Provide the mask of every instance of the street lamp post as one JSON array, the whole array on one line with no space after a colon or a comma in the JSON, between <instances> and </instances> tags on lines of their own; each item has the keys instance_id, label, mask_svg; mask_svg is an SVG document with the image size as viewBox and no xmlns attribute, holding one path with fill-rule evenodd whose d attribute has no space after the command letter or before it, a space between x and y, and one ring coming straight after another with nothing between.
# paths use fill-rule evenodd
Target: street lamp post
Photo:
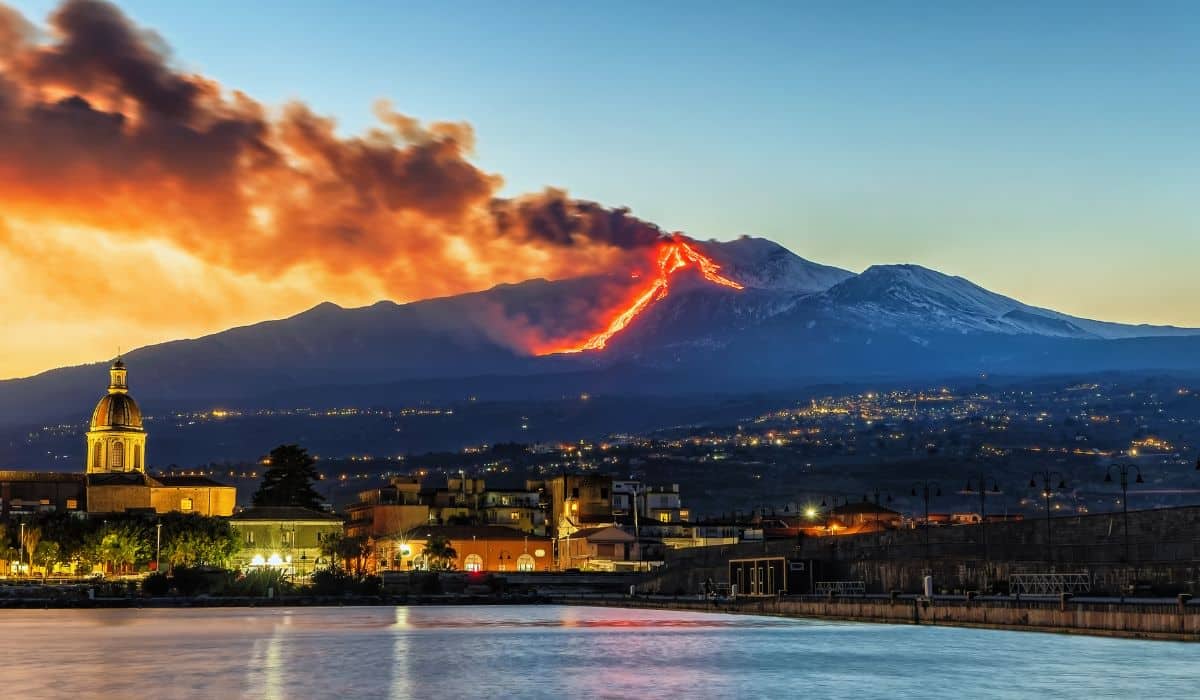
<instances>
[{"instance_id":1,"label":"street lamp post","mask_svg":"<svg viewBox=\"0 0 1200 700\"><path fill-rule=\"evenodd\" d=\"M156 525L156 547L155 570L156 574L161 571L160 565L161 543L161 535L162 525L159 521Z\"/></svg>"},{"instance_id":2,"label":"street lamp post","mask_svg":"<svg viewBox=\"0 0 1200 700\"><path fill-rule=\"evenodd\" d=\"M875 531L879 530L879 516L881 508L881 491L877 488L873 490L873 496L874 504L876 507L874 514L874 519ZM889 492L886 496L886 502L892 503L892 497ZM863 499L864 503L869 502L868 494L864 494Z\"/></svg>"},{"instance_id":3,"label":"street lamp post","mask_svg":"<svg viewBox=\"0 0 1200 700\"><path fill-rule=\"evenodd\" d=\"M1037 488L1039 477L1042 483L1042 490L1046 511L1047 563L1053 563L1052 532L1050 506L1050 500L1052 496L1051 484L1056 477L1058 478L1057 490L1064 492L1067 488L1065 477L1061 472L1048 470L1032 473L1028 488Z\"/></svg>"},{"instance_id":4,"label":"street lamp post","mask_svg":"<svg viewBox=\"0 0 1200 700\"><path fill-rule=\"evenodd\" d=\"M1131 562L1129 544L1128 521L1128 506L1127 508L1129 482L1128 478L1131 470L1136 473L1135 484L1145 483L1138 467L1133 464L1115 464L1110 466L1106 472L1105 483L1113 483L1113 470L1116 469L1119 475L1119 482L1122 492L1123 526L1123 535L1125 555L1125 561L1127 565Z\"/></svg>"},{"instance_id":5,"label":"street lamp post","mask_svg":"<svg viewBox=\"0 0 1200 700\"><path fill-rule=\"evenodd\" d=\"M924 506L924 519L923 523L924 533L924 544L926 564L927 568L931 567L929 533L930 526L929 519L929 504L932 497L940 497L942 493L940 484L935 481L926 480L914 483L910 494L915 497L919 495L922 498Z\"/></svg>"},{"instance_id":6,"label":"street lamp post","mask_svg":"<svg viewBox=\"0 0 1200 700\"><path fill-rule=\"evenodd\" d=\"M977 479L979 484L978 493L980 504L980 516L981 536L984 561L989 561L986 512L986 499L988 495L999 495L1003 492L999 489L997 481L993 478L989 478L985 473L979 473ZM960 493L967 495L974 495L976 491L973 486L973 480L969 478L964 488ZM987 485L988 481L992 482L989 489Z\"/></svg>"}]
</instances>

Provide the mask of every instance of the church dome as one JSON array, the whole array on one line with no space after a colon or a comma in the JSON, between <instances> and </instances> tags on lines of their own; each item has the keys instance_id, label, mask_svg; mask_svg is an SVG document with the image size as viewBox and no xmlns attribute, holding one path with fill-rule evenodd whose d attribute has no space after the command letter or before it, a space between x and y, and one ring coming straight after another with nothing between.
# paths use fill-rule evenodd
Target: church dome
<instances>
[{"instance_id":1,"label":"church dome","mask_svg":"<svg viewBox=\"0 0 1200 700\"><path fill-rule=\"evenodd\" d=\"M107 395L101 398L93 412L90 430L119 430L123 429L141 431L143 427L142 416L136 401L129 395L126 380L127 370L124 362L119 357L110 368L110 383Z\"/></svg>"},{"instance_id":2,"label":"church dome","mask_svg":"<svg viewBox=\"0 0 1200 700\"><path fill-rule=\"evenodd\" d=\"M127 429L142 430L143 424L140 410L134 399L126 393L111 393L101 398L92 414L90 430L117 429Z\"/></svg>"}]
</instances>

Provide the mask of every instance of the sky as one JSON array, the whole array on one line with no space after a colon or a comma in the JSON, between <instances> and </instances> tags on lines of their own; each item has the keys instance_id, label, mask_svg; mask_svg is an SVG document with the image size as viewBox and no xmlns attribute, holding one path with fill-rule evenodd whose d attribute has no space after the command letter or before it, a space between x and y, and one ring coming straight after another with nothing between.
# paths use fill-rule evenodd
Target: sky
<instances>
[{"instance_id":1,"label":"sky","mask_svg":"<svg viewBox=\"0 0 1200 700\"><path fill-rule=\"evenodd\" d=\"M1200 177L1200 7L1193 3L942 3L662 2L552 3L184 2L129 0L118 4L132 25L156 32L170 70L218 84L227 108L235 89L274 115L297 100L330 125L341 144L380 125L378 99L427 126L419 140L445 139L477 183L477 193L517 199L554 187L698 239L765 236L812 260L859 271L872 264L913 262L956 275L1032 304L1095 319L1200 326L1200 208L1195 203ZM108 220L50 212L54 199L38 195L37 206L0 208L0 225L14 242L0 260L6 336L16 339L0 361L0 378L106 358L116 350L295 313L325 298L350 306L386 297L402 301L611 264L623 248L601 234L565 254L536 235L465 234L432 261L463 268L443 281L423 250L370 241L367 258L386 259L386 273L370 270L357 251L320 244L319 251L355 258L345 274L325 259L298 255L255 268L248 245L194 243L210 227L238 237L238 226L206 217L166 234L155 228L140 202ZM40 71L23 78L27 96L79 92L110 113L131 109L108 93ZM42 31L58 3L1 0ZM87 291L89 259L109 277L103 296ZM478 197L452 205L456 216L479 217ZM433 123L470 124L470 137L434 128ZM446 213L422 211L422 237ZM306 152L290 142L277 148L289 161ZM53 32L31 41L53 44Z\"/></svg>"}]
</instances>

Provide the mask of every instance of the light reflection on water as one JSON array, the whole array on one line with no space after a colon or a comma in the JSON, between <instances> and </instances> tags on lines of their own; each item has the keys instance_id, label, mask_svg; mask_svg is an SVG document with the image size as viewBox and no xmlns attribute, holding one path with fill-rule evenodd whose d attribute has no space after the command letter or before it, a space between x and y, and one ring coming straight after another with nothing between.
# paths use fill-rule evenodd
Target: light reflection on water
<instances>
[{"instance_id":1,"label":"light reflection on water","mask_svg":"<svg viewBox=\"0 0 1200 700\"><path fill-rule=\"evenodd\" d=\"M946 696L969 697L1197 697L1199 645L946 628L873 625L677 612L553 606L427 607L0 611L0 697L210 697L214 698L435 697L793 697L846 698Z\"/></svg>"}]
</instances>

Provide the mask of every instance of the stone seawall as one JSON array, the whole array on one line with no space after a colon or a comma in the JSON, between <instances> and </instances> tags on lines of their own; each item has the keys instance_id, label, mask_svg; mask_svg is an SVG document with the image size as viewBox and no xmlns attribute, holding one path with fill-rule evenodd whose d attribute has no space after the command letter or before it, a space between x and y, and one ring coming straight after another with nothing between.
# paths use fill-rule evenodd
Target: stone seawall
<instances>
[{"instance_id":1,"label":"stone seawall","mask_svg":"<svg viewBox=\"0 0 1200 700\"><path fill-rule=\"evenodd\" d=\"M850 536L807 537L668 551L657 579L642 585L640 591L663 594L698 593L704 581L728 582L728 561L735 557L780 556L817 563L819 579L863 581L869 593L921 592L925 574L932 575L939 592L1006 592L1009 576L1022 573L1087 573L1091 579L1093 594L1114 595L1131 592L1141 583L1144 595L1173 595L1184 592L1200 597L1200 506L1129 512L1130 537L1126 547L1121 514L1107 513L1053 518L1049 524L1040 519L975 526L951 526L898 530Z\"/></svg>"},{"instance_id":2,"label":"stone seawall","mask_svg":"<svg viewBox=\"0 0 1200 700\"><path fill-rule=\"evenodd\" d=\"M984 600L900 598L740 598L729 602L682 598L640 598L571 598L562 602L579 605L700 611L895 624L923 624L1180 641L1200 641L1200 605L1175 602L1088 602L1068 600Z\"/></svg>"}]
</instances>

